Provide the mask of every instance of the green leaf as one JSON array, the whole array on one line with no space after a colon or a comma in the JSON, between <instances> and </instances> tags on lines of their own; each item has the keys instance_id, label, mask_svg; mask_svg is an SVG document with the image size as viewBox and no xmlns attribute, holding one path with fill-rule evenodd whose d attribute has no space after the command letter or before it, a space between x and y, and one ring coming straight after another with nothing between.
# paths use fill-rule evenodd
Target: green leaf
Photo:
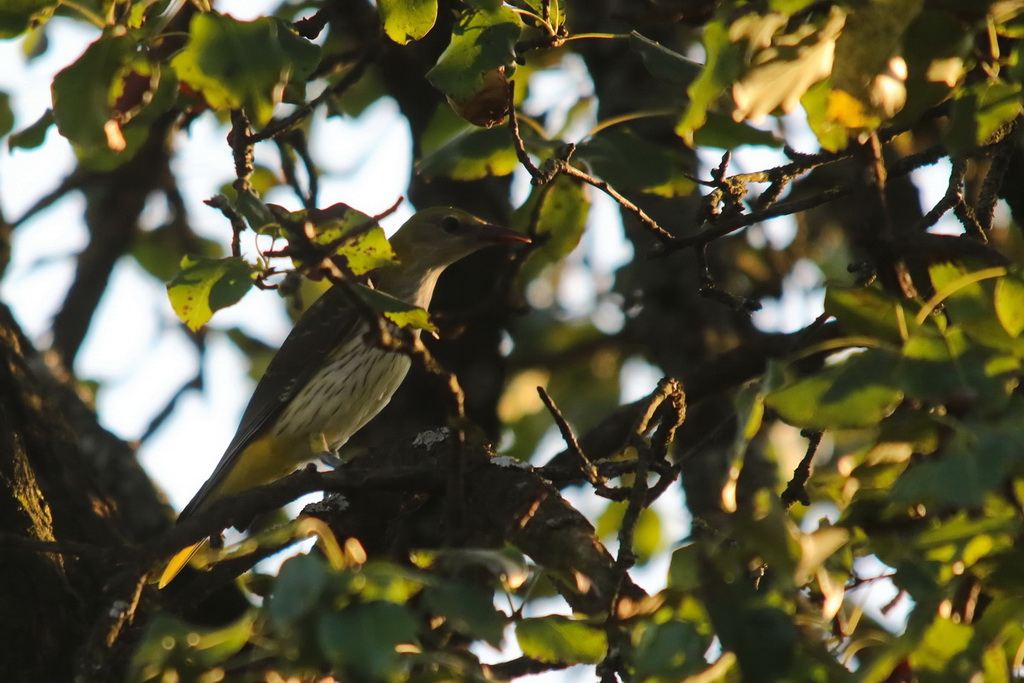
<instances>
[{"instance_id":1,"label":"green leaf","mask_svg":"<svg viewBox=\"0 0 1024 683\"><path fill-rule=\"evenodd\" d=\"M54 120L60 133L72 143L80 157L87 157L109 149L109 141L105 129L113 114L113 99L114 80L133 51L136 42L126 34L117 37L105 36L92 43L74 63L57 73L52 84L53 110Z\"/></svg>"},{"instance_id":2,"label":"green leaf","mask_svg":"<svg viewBox=\"0 0 1024 683\"><path fill-rule=\"evenodd\" d=\"M666 540L663 536L661 519L657 512L650 508L642 508L635 529L633 550L637 554L639 564L644 564L666 545ZM627 507L627 503L613 501L608 504L597 520L596 529L598 536L605 539L614 538L620 529Z\"/></svg>"},{"instance_id":3,"label":"green leaf","mask_svg":"<svg viewBox=\"0 0 1024 683\"><path fill-rule=\"evenodd\" d=\"M987 495L1002 491L1008 472L1020 459L1019 453L1024 452L1024 412L1020 405L1014 405L1011 412L1004 416L1002 420L989 424L985 422L972 423L956 431L941 455L936 455L907 469L892 488L890 494L894 500L916 503L936 503L957 507L980 505Z\"/></svg>"},{"instance_id":4,"label":"green leaf","mask_svg":"<svg viewBox=\"0 0 1024 683\"><path fill-rule=\"evenodd\" d=\"M1024 282L1019 275L1011 274L999 279L996 284L994 296L995 312L1004 329L1013 337L1019 337L1024 328Z\"/></svg>"},{"instance_id":5,"label":"green leaf","mask_svg":"<svg viewBox=\"0 0 1024 683\"><path fill-rule=\"evenodd\" d=\"M360 284L356 284L351 287L368 305L399 327L410 327L427 331L436 334L438 331L431 321L427 311L395 298L379 290L373 290Z\"/></svg>"},{"instance_id":6,"label":"green leaf","mask_svg":"<svg viewBox=\"0 0 1024 683\"><path fill-rule=\"evenodd\" d=\"M932 403L969 400L979 402L988 409L997 408L1005 404L1016 385L1015 379L1020 369L1020 360L982 347L970 340L961 327L954 325L939 333L914 335L905 345L903 351L904 360L899 372L899 384L908 397Z\"/></svg>"},{"instance_id":7,"label":"green leaf","mask_svg":"<svg viewBox=\"0 0 1024 683\"><path fill-rule=\"evenodd\" d=\"M173 674L165 678L192 680L200 680L205 672L221 665L243 648L254 634L256 623L255 613L246 614L235 622L220 628L201 628L183 621L164 612L158 612L149 623L132 658L131 673L127 678L134 681L153 680L165 680L156 674L165 671Z\"/></svg>"},{"instance_id":8,"label":"green leaf","mask_svg":"<svg viewBox=\"0 0 1024 683\"><path fill-rule=\"evenodd\" d=\"M80 161L91 168L101 170L112 169L132 157L150 135L153 121L171 107L176 98L177 82L174 73L165 69L137 50L137 33L130 32L119 36L105 35L90 45L79 59L56 75L52 85L53 117L59 131L71 142Z\"/></svg>"},{"instance_id":9,"label":"green leaf","mask_svg":"<svg viewBox=\"0 0 1024 683\"><path fill-rule=\"evenodd\" d=\"M913 671L930 672L947 677L960 679L969 678L971 671L957 671L957 667L953 666L953 660L970 646L975 633L975 629L966 624L955 623L949 619L937 618L926 632L923 640L915 647L910 655L910 665Z\"/></svg>"},{"instance_id":10,"label":"green leaf","mask_svg":"<svg viewBox=\"0 0 1024 683\"><path fill-rule=\"evenodd\" d=\"M32 149L38 147L44 142L46 134L51 126L54 122L53 109L47 109L36 121L25 128L11 135L8 141L9 148L13 150L18 148L25 149Z\"/></svg>"},{"instance_id":11,"label":"green leaf","mask_svg":"<svg viewBox=\"0 0 1024 683\"><path fill-rule=\"evenodd\" d=\"M672 589L686 592L696 590L700 585L700 573L701 551L695 543L681 547L672 552L668 575L669 579L668 584Z\"/></svg>"},{"instance_id":12,"label":"green leaf","mask_svg":"<svg viewBox=\"0 0 1024 683\"><path fill-rule=\"evenodd\" d=\"M696 173L696 161L691 151L680 145L673 146L648 142L625 127L604 128L577 148L576 156L590 164L595 174L618 189L633 189L668 198L691 194L695 186L687 175Z\"/></svg>"},{"instance_id":13,"label":"green leaf","mask_svg":"<svg viewBox=\"0 0 1024 683\"><path fill-rule=\"evenodd\" d=\"M252 286L257 270L241 258L233 257L221 259L195 258L186 256L182 259L180 272L167 286L169 299L178 317L193 331L197 330L209 321L215 311L237 303Z\"/></svg>"},{"instance_id":14,"label":"green leaf","mask_svg":"<svg viewBox=\"0 0 1024 683\"><path fill-rule=\"evenodd\" d=\"M907 66L906 92L906 104L893 120L893 127L912 126L925 111L948 98L950 94L962 81L974 47L974 34L963 22L946 11L935 9L925 9L909 25L903 37L903 55Z\"/></svg>"},{"instance_id":15,"label":"green leaf","mask_svg":"<svg viewBox=\"0 0 1024 683\"><path fill-rule=\"evenodd\" d=\"M745 122L738 122L727 116L717 112L709 111L704 125L694 133L693 137L695 145L702 147L715 147L721 149L733 149L745 145L779 147L783 146L783 141L770 131L757 128Z\"/></svg>"},{"instance_id":16,"label":"green leaf","mask_svg":"<svg viewBox=\"0 0 1024 683\"><path fill-rule=\"evenodd\" d=\"M652 623L644 629L635 650L634 657L636 667L635 674L637 680L681 681L706 669L707 665L704 654L710 646L710 640L692 624L685 621L671 620L664 623Z\"/></svg>"},{"instance_id":17,"label":"green leaf","mask_svg":"<svg viewBox=\"0 0 1024 683\"><path fill-rule=\"evenodd\" d=\"M0 7L0 39L5 39L17 37L32 27L40 24L47 20L54 10L60 3L54 0L5 0Z\"/></svg>"},{"instance_id":18,"label":"green leaf","mask_svg":"<svg viewBox=\"0 0 1024 683\"><path fill-rule=\"evenodd\" d=\"M946 140L953 153L962 153L984 144L999 130L1018 116L1024 107L1022 92L1024 88L1021 83L1010 83L995 79L968 86L958 91L951 110L951 121Z\"/></svg>"},{"instance_id":19,"label":"green leaf","mask_svg":"<svg viewBox=\"0 0 1024 683\"><path fill-rule=\"evenodd\" d=\"M270 623L279 629L290 629L299 619L312 612L319 606L328 581L328 564L318 556L307 554L293 557L283 563L279 572L266 608L266 613Z\"/></svg>"},{"instance_id":20,"label":"green leaf","mask_svg":"<svg viewBox=\"0 0 1024 683\"><path fill-rule=\"evenodd\" d=\"M789 382L766 397L766 404L778 412L785 421L799 427L822 429L869 427L876 425L893 411L903 398L903 394L894 381L894 372L899 361L898 354L882 349L868 349L806 377Z\"/></svg>"},{"instance_id":21,"label":"green leaf","mask_svg":"<svg viewBox=\"0 0 1024 683\"><path fill-rule=\"evenodd\" d=\"M222 255L222 250L219 242L191 234L183 234L182 227L168 224L149 230L140 232L132 243L131 254L146 271L161 282L166 282L172 279L179 270L185 244L189 245L189 250L195 252L204 257L217 258Z\"/></svg>"},{"instance_id":22,"label":"green leaf","mask_svg":"<svg viewBox=\"0 0 1024 683\"><path fill-rule=\"evenodd\" d=\"M991 268L980 270L971 270L951 262L933 264L929 269L929 274L950 320L959 324L970 337L979 343L990 348L1012 353L1018 357L1024 357L1024 337L1012 337L1001 323L995 308L995 290L997 277L1006 277L1003 268Z\"/></svg>"},{"instance_id":23,"label":"green leaf","mask_svg":"<svg viewBox=\"0 0 1024 683\"><path fill-rule=\"evenodd\" d=\"M385 33L394 41L403 45L424 37L435 24L438 9L437 0L379 0L378 5L384 25Z\"/></svg>"},{"instance_id":24,"label":"green leaf","mask_svg":"<svg viewBox=\"0 0 1024 683\"><path fill-rule=\"evenodd\" d=\"M354 604L341 611L324 614L320 618L317 630L317 641L322 652L333 665L349 669L355 673L354 680L388 679L403 666L402 657L395 649L402 644L416 644L418 621L407 607L393 603L376 601L365 604Z\"/></svg>"},{"instance_id":25,"label":"green leaf","mask_svg":"<svg viewBox=\"0 0 1024 683\"><path fill-rule=\"evenodd\" d=\"M578 246L583 234L590 206L585 190L578 181L560 175L554 181L543 186L533 187L527 201L514 212L510 222L513 229L531 236L537 245L532 251L517 275L517 281L524 286L547 266L560 261Z\"/></svg>"},{"instance_id":26,"label":"green leaf","mask_svg":"<svg viewBox=\"0 0 1024 683\"><path fill-rule=\"evenodd\" d=\"M691 147L694 143L693 133L705 124L710 106L721 98L741 72L743 61L743 47L730 40L727 18L722 10L721 15L705 26L703 38L703 43L707 57L705 65L699 77L688 86L689 105L674 131Z\"/></svg>"},{"instance_id":27,"label":"green leaf","mask_svg":"<svg viewBox=\"0 0 1024 683\"><path fill-rule=\"evenodd\" d=\"M848 94L860 105L865 115L873 117L879 122L893 111L882 106L885 91L879 88L875 76L886 72L892 56L900 52L902 38L907 28L920 12L923 3L919 0L877 0L858 7L849 15L835 44L835 54L831 77L831 86Z\"/></svg>"},{"instance_id":28,"label":"green leaf","mask_svg":"<svg viewBox=\"0 0 1024 683\"><path fill-rule=\"evenodd\" d=\"M564 24L565 20L564 6L567 0L522 0L522 4L530 7L538 18L543 18L544 12L546 7L548 14L548 21L552 28L556 29Z\"/></svg>"},{"instance_id":29,"label":"green leaf","mask_svg":"<svg viewBox=\"0 0 1024 683\"><path fill-rule=\"evenodd\" d=\"M604 658L608 647L607 637L604 631L582 622L558 615L552 615L544 617L524 619L516 623L516 635L518 644L524 655L544 662L568 665L579 664L596 664Z\"/></svg>"},{"instance_id":30,"label":"green leaf","mask_svg":"<svg viewBox=\"0 0 1024 683\"><path fill-rule=\"evenodd\" d=\"M322 209L289 213L289 219L298 222L308 220L312 222L314 229L313 243L324 245L336 244L334 255L345 259L348 269L357 276L378 268L393 264L395 260L395 254L383 231L370 216L341 203Z\"/></svg>"},{"instance_id":31,"label":"green leaf","mask_svg":"<svg viewBox=\"0 0 1024 683\"><path fill-rule=\"evenodd\" d=\"M846 18L845 12L837 6L832 6L828 15L815 23L804 23L794 28L792 33L774 35L771 46L757 51L751 58L752 65L732 86L735 108L732 114L735 120L750 119L757 123L776 110L786 113L793 110L810 87L828 77L831 72L836 42L842 31ZM729 32L732 38L754 41L779 23L779 15L749 15L733 22Z\"/></svg>"},{"instance_id":32,"label":"green leaf","mask_svg":"<svg viewBox=\"0 0 1024 683\"><path fill-rule=\"evenodd\" d=\"M0 91L0 137L7 135L13 129L14 123L14 115L10 105L10 97L6 92Z\"/></svg>"},{"instance_id":33,"label":"green leaf","mask_svg":"<svg viewBox=\"0 0 1024 683\"><path fill-rule=\"evenodd\" d=\"M507 176L517 167L518 161L510 132L506 127L482 128L466 125L463 131L451 138L445 143L424 156L416 165L416 172L428 179L443 177L464 181L476 180L492 176Z\"/></svg>"},{"instance_id":34,"label":"green leaf","mask_svg":"<svg viewBox=\"0 0 1024 683\"><path fill-rule=\"evenodd\" d=\"M509 75L514 67L514 47L521 33L521 24L517 14L507 7L503 7L499 4L493 7L467 7L453 26L452 41L426 75L429 82L456 103L466 103L484 88L486 74L504 68Z\"/></svg>"},{"instance_id":35,"label":"green leaf","mask_svg":"<svg viewBox=\"0 0 1024 683\"><path fill-rule=\"evenodd\" d=\"M646 68L655 77L675 84L688 85L698 77L701 71L701 65L645 37L634 30L629 39L631 49L640 54Z\"/></svg>"},{"instance_id":36,"label":"green leaf","mask_svg":"<svg viewBox=\"0 0 1024 683\"><path fill-rule=\"evenodd\" d=\"M805 111L809 126L814 133L823 149L834 152L844 149L848 142L850 135L846 127L840 124L830 115L829 106L832 90L830 81L827 79L810 87L801 98L801 104Z\"/></svg>"},{"instance_id":37,"label":"green leaf","mask_svg":"<svg viewBox=\"0 0 1024 683\"><path fill-rule=\"evenodd\" d=\"M908 335L918 329L915 319L916 310L909 310L905 304L891 296L879 286L855 287L832 284L827 287L824 305L825 313L836 318L845 334L869 336L894 344L901 344Z\"/></svg>"},{"instance_id":38,"label":"green leaf","mask_svg":"<svg viewBox=\"0 0 1024 683\"><path fill-rule=\"evenodd\" d=\"M271 119L275 106L282 101L285 87L291 84L303 84L318 64L320 48L298 35L279 19L265 17L246 23L218 13L199 13L193 17L189 30L190 42L171 62L180 79L202 95L214 110L223 111L242 108L256 126L263 126Z\"/></svg>"},{"instance_id":39,"label":"green leaf","mask_svg":"<svg viewBox=\"0 0 1024 683\"><path fill-rule=\"evenodd\" d=\"M494 607L492 592L476 587L447 580L438 586L425 589L423 594L426 604L432 612L444 617L447 623L458 632L474 640L481 639L496 648L501 648L504 629L509 619Z\"/></svg>"}]
</instances>

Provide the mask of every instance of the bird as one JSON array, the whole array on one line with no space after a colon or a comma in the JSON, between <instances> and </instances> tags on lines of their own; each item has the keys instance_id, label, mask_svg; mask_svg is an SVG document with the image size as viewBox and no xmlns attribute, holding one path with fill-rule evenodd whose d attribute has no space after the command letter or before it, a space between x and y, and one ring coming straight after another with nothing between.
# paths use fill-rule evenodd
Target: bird
<instances>
[{"instance_id":1,"label":"bird","mask_svg":"<svg viewBox=\"0 0 1024 683\"><path fill-rule=\"evenodd\" d=\"M367 339L369 323L341 285L333 285L299 318L256 386L234 436L211 475L179 515L178 523L205 509L215 500L282 478L302 464L336 450L385 407L406 376L412 361L405 353L381 348ZM389 240L397 262L381 269L373 278L375 288L408 304L424 309L429 306L438 277L446 267L488 245L526 243L531 241L520 233L484 221L465 211L449 207L431 207L415 213ZM167 586L209 538L178 551L167 563L158 580L159 588Z\"/></svg>"}]
</instances>

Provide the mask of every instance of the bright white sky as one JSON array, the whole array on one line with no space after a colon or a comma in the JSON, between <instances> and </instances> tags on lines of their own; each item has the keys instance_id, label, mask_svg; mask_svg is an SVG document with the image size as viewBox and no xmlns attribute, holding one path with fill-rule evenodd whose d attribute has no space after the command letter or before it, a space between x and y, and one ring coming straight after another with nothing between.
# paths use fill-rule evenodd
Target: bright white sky
<instances>
[{"instance_id":1,"label":"bright white sky","mask_svg":"<svg viewBox=\"0 0 1024 683\"><path fill-rule=\"evenodd\" d=\"M136 439L166 402L196 371L196 355L182 333L163 288L129 259L121 260L75 367L78 377L102 381L97 408L104 425L126 440ZM231 345L212 336L206 361L206 391L187 393L170 419L139 451L144 465L179 510L208 476L230 438L252 387L242 355ZM389 208L405 189L411 164L408 132L393 103L384 101L356 120L316 119L315 158L325 172L321 180L321 205L343 201L371 214ZM73 195L17 229L14 237L13 260L0 292L28 334L45 349L50 324L74 271L73 255L87 243L80 197ZM193 123L188 137L179 139L175 167L195 230L226 245L231 231L220 214L201 203L234 176L224 131L208 113ZM18 131L37 119L50 104L49 84L54 74L75 59L96 36L94 30L57 19L49 24L50 48L45 55L24 66L20 41L0 42L0 64L20 66L0 69L0 89L11 94ZM595 278L606 287L614 268L631 256L613 205L602 195L591 193L594 204L587 236L558 294L560 303L575 314L587 314L595 302ZM42 148L0 153L0 203L8 219L16 219L72 167L73 156L65 140L52 128ZM225 328L236 326L275 345L287 334L289 322L273 296L252 292L236 307L217 313L213 324ZM805 293L822 282L814 267L797 272L789 297L767 304L757 323L770 329L795 329L814 319L821 311L821 290ZM556 107L560 95L589 87L579 65L570 63L565 70L534 76L528 108ZM641 362L631 361L623 374L623 401L631 401L650 392L661 375ZM677 494L660 504L669 538L682 539L690 527ZM276 2L232 0L217 5L241 20L258 16ZM733 161L746 171L779 163L777 153L747 149ZM664 586L665 564L640 573L639 581L651 591ZM792 228L783 221L775 221L765 230L769 239L787 242ZM257 161L276 169L276 152L263 146L257 149ZM925 184L925 202L935 201L945 189L944 181ZM384 222L390 232L411 213L408 204ZM164 208L151 207L146 213L147 228L163 221ZM721 152L713 149L701 155L707 165L717 165ZM295 199L283 192L267 199L294 207ZM588 515L600 510L596 501L577 502ZM554 434L543 448L552 453L563 446ZM526 176L516 178L517 196L526 196ZM892 594L877 584L875 600L883 603Z\"/></svg>"}]
</instances>

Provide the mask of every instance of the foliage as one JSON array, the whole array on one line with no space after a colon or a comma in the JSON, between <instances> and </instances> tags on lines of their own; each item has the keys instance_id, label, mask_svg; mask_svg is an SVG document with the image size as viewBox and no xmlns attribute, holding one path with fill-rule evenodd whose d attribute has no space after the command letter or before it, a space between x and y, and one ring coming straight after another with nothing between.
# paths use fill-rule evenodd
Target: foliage
<instances>
[{"instance_id":1,"label":"foliage","mask_svg":"<svg viewBox=\"0 0 1024 683\"><path fill-rule=\"evenodd\" d=\"M0 97L0 131L12 149L32 150L54 125L92 180L168 165L165 157L148 157L199 117L217 118L229 138L223 156L234 158L234 182L209 203L224 215L222 248L191 233L184 218L141 234L132 219L124 253L156 277L181 264L167 286L171 306L190 331L222 336L258 354L243 333L218 329L216 314L258 287L297 292L300 279L344 281L371 313L442 334L463 328L357 284L394 258L375 217L342 203L318 209L313 112L339 116L392 96L409 121L416 155L410 194L483 207L534 239L478 307L494 310L512 341L504 392L476 414L471 378L465 395L469 419L502 421L507 451L551 482L592 519L587 543L564 549L553 520L546 550L517 545L507 527L483 534L496 548L424 549L420 555L374 549L369 560L321 533L326 550L289 558L275 578L251 577L244 587L263 601L226 625L200 627L179 618L155 596L144 598L129 676L131 680L210 679L247 675L354 680L492 680L587 664L603 680L1011 680L1024 670L1024 399L1019 388L1024 356L1024 141L1024 8L1015 2L882 0L817 3L799 0L642 3L614 18L568 0L382 1L375 3L284 3L274 15L244 22L205 5L136 0L68 5L24 1L0 10L0 36L45 33L53 20L97 23L95 39L52 83L53 108L34 121L15 120L7 96ZM750 313L763 302L792 302L800 268L811 268L823 305L801 313L802 330L784 335ZM606 246L593 235L616 209L633 252L611 277L590 265ZM620 401L620 384L638 359L671 377L636 404ZM607 559L611 589L582 565L546 566L556 553L584 547ZM922 212L914 172L941 161L942 195ZM274 144L281 152L281 170L253 166L253 148ZM293 190L295 209L267 204L259 193L273 184ZM574 311L563 295L583 278L593 302ZM566 449L545 466L538 445L558 432ZM763 224L785 216L793 234L773 238ZM728 150L716 167L701 163L700 146ZM651 566L659 577L645 594L632 581ZM461 413L449 422L465 445L473 433ZM146 190L176 197L172 172ZM549 106L544 78L560 78L559 104ZM686 512L694 517L684 539L667 536ZM78 347L55 334L55 347L71 362ZM897 596L886 604L871 587L888 585ZM735 161L771 167L731 173Z\"/></svg>"}]
</instances>

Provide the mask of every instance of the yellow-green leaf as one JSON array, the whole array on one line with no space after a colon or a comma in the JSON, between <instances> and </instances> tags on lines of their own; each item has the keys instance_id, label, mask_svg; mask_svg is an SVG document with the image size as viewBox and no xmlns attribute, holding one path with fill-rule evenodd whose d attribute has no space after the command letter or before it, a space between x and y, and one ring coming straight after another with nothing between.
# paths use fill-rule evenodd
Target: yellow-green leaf
<instances>
[{"instance_id":1,"label":"yellow-green leaf","mask_svg":"<svg viewBox=\"0 0 1024 683\"><path fill-rule=\"evenodd\" d=\"M601 630L579 621L557 615L526 619L516 623L516 635L519 646L525 655L543 662L566 664L596 664L604 658L608 646L606 634Z\"/></svg>"},{"instance_id":2,"label":"yellow-green leaf","mask_svg":"<svg viewBox=\"0 0 1024 683\"><path fill-rule=\"evenodd\" d=\"M401 44L406 44L424 37L435 24L437 13L437 0L379 0L378 5L384 25L385 33L394 41Z\"/></svg>"},{"instance_id":3,"label":"yellow-green leaf","mask_svg":"<svg viewBox=\"0 0 1024 683\"><path fill-rule=\"evenodd\" d=\"M428 312L424 309L409 304L378 290L374 290L361 285L355 285L353 289L369 305L399 327L408 327L425 330L436 334L438 330L431 321Z\"/></svg>"},{"instance_id":4,"label":"yellow-green leaf","mask_svg":"<svg viewBox=\"0 0 1024 683\"><path fill-rule=\"evenodd\" d=\"M209 321L215 311L237 303L251 287L257 270L242 259L235 257L216 259L186 256L182 259L180 272L167 286L170 302L178 317L193 331L197 330Z\"/></svg>"}]
</instances>

